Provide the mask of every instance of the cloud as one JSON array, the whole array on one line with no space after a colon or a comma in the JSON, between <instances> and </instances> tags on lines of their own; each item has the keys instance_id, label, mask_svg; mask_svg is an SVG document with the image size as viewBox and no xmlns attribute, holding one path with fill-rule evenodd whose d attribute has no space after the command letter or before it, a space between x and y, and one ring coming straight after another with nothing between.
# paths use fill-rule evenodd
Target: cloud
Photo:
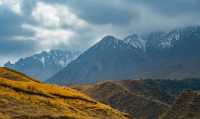
<instances>
[{"instance_id":1,"label":"cloud","mask_svg":"<svg viewBox=\"0 0 200 119\"><path fill-rule=\"evenodd\" d=\"M1 39L0 42L0 55L6 55L21 54L26 54L32 52L34 49L35 51L35 48L36 42L35 42L32 40L17 40L9 39L11 40L5 39Z\"/></svg>"},{"instance_id":2,"label":"cloud","mask_svg":"<svg viewBox=\"0 0 200 119\"><path fill-rule=\"evenodd\" d=\"M155 11L161 14L168 16L175 16L190 14L198 14L198 13L200 9L199 5L200 1L198 0L170 0L166 1L154 0L148 0L150 1L142 0L138 0L136 1L142 5L146 5L146 7L149 7ZM135 1L133 0L134 1L129 0L128 1L132 3L133 2Z\"/></svg>"},{"instance_id":3,"label":"cloud","mask_svg":"<svg viewBox=\"0 0 200 119\"><path fill-rule=\"evenodd\" d=\"M21 25L24 23L29 22L29 19L25 17L21 16L20 16L14 12L7 8L1 7L0 8L0 34L1 38L10 37L18 35L29 35L33 34L29 31L25 31L25 30L21 28Z\"/></svg>"},{"instance_id":4,"label":"cloud","mask_svg":"<svg viewBox=\"0 0 200 119\"><path fill-rule=\"evenodd\" d=\"M122 25L126 25L130 23L131 19L131 12L127 9L121 6L120 5L121 1L120 3L119 0L108 2L110 1L101 1L87 0L81 4L78 3L80 2L76 0L70 4L74 5L76 9L77 8L75 11L84 19L95 24L107 24ZM80 6L75 6L75 5L79 5Z\"/></svg>"},{"instance_id":5,"label":"cloud","mask_svg":"<svg viewBox=\"0 0 200 119\"><path fill-rule=\"evenodd\" d=\"M22 10L21 12L21 8L22 0L0 0L0 5L2 5L2 6L10 8L11 10L17 14L21 14Z\"/></svg>"},{"instance_id":6,"label":"cloud","mask_svg":"<svg viewBox=\"0 0 200 119\"><path fill-rule=\"evenodd\" d=\"M134 32L149 32L157 30L167 30L179 27L200 24L200 13L199 0L169 0L165 1L157 0L98 0L86 0L82 1L78 0L0 0L0 58L5 60L7 58L12 59L23 56L32 54L39 51L56 48L71 49L77 49L84 50L101 39L105 35L114 35L120 38L122 38Z\"/></svg>"},{"instance_id":7,"label":"cloud","mask_svg":"<svg viewBox=\"0 0 200 119\"><path fill-rule=\"evenodd\" d=\"M65 4L69 6L72 11L83 19L96 26L101 25L108 25L112 24L113 30L117 34L122 31L129 33L134 32L150 32L153 30L167 30L178 27L200 24L199 17L200 19L200 6L199 8L200 0L170 0L166 1L154 0L108 0L110 1L104 0L99 1L89 0L84 0L84 2L80 2L79 0L74 0L70 1L66 0L56 0L58 1L50 0L44 0L51 4ZM119 26L119 29L113 29Z\"/></svg>"},{"instance_id":8,"label":"cloud","mask_svg":"<svg viewBox=\"0 0 200 119\"><path fill-rule=\"evenodd\" d=\"M35 33L35 35L31 37L28 38L31 39L37 42L41 49L45 50L48 49L52 49L57 47L61 44L67 44L70 39L74 34L74 32L69 30L61 29L49 29L42 27L37 27L25 24L24 23L23 28L34 31Z\"/></svg>"},{"instance_id":9,"label":"cloud","mask_svg":"<svg viewBox=\"0 0 200 119\"><path fill-rule=\"evenodd\" d=\"M65 26L68 27L79 27L77 28L83 27L87 25L86 21L83 20L79 18L69 10L67 6L59 5L58 4L52 5L46 4L42 2L38 2L35 8L34 10L33 8L32 14L33 18L38 22L47 27L51 27L56 28ZM51 14L46 14L49 13Z\"/></svg>"},{"instance_id":10,"label":"cloud","mask_svg":"<svg viewBox=\"0 0 200 119\"><path fill-rule=\"evenodd\" d=\"M33 19L33 20L37 22L37 25L25 24L22 25L24 29L26 29L34 32L36 34L30 38L36 40L43 50L50 49L58 48L62 46L62 48L71 46L72 48L72 42L76 42L74 38L78 38L78 36L83 34L78 34L82 31L84 31L90 27L90 25L84 20L80 18L75 14L74 14L69 10L67 6L65 6L58 4L50 4L42 2L38 2L32 10L32 14L31 15ZM52 14L47 14L47 13L51 13Z\"/></svg>"}]
</instances>

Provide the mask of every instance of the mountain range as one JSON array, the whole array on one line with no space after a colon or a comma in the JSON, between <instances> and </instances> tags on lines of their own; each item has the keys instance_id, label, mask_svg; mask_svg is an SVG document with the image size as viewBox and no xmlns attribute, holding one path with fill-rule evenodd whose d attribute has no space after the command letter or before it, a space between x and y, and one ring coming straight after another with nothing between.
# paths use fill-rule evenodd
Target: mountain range
<instances>
[{"instance_id":1,"label":"mountain range","mask_svg":"<svg viewBox=\"0 0 200 119\"><path fill-rule=\"evenodd\" d=\"M116 38L112 36L107 36L90 48L83 53L75 60L70 63L63 69L53 76L47 80L47 82L59 84L64 85L80 83L92 83L103 80L115 80L128 79L151 78L170 78L179 79L193 77L200 77L200 72L199 74L200 66L200 53L199 55L200 47L200 26L192 26L188 27L179 28L166 32L155 32L143 34L133 34L129 36L122 40Z\"/></svg>"},{"instance_id":2,"label":"mountain range","mask_svg":"<svg viewBox=\"0 0 200 119\"><path fill-rule=\"evenodd\" d=\"M20 71L34 78L39 79L43 81L49 78L65 67L72 61L81 53L77 52L67 51L59 50L52 50L48 51L44 51L35 55L19 59L16 63L7 62L4 66Z\"/></svg>"}]
</instances>

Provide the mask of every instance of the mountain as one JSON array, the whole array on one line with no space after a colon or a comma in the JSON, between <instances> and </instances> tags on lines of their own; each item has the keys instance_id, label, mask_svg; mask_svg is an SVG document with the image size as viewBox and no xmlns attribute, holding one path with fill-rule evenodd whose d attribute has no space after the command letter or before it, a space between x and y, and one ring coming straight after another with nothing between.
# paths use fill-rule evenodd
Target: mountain
<instances>
[{"instance_id":1,"label":"mountain","mask_svg":"<svg viewBox=\"0 0 200 119\"><path fill-rule=\"evenodd\" d=\"M55 74L60 70L66 66L77 57L78 57L79 53L77 52L66 51L58 50L52 50L47 52L45 51L44 51L38 54L36 54L32 56L24 58L22 58L13 64L9 62L5 64L5 66L22 72L30 76L44 81L45 80L49 78Z\"/></svg>"},{"instance_id":2,"label":"mountain","mask_svg":"<svg viewBox=\"0 0 200 119\"><path fill-rule=\"evenodd\" d=\"M171 108L171 109L161 116L160 117L159 119L200 119L200 94L198 92L186 91L184 93L177 98L176 102Z\"/></svg>"},{"instance_id":3,"label":"mountain","mask_svg":"<svg viewBox=\"0 0 200 119\"><path fill-rule=\"evenodd\" d=\"M60 87L55 85L51 85L42 83L23 74L13 70L6 68L0 68L0 118L3 119L129 119L128 115L120 112L106 105L96 101L89 97L73 89L66 87Z\"/></svg>"},{"instance_id":4,"label":"mountain","mask_svg":"<svg viewBox=\"0 0 200 119\"><path fill-rule=\"evenodd\" d=\"M71 87L80 91L84 93L101 102L103 102L110 105L115 108L119 109L121 111L131 114L132 117L136 119L157 119L162 115L163 115L169 111L173 106L175 102L179 102L180 101L175 99L185 91L187 90L200 91L200 79L189 79L179 80L151 79L147 79L145 80L131 80L111 81L107 81L99 82L95 84L81 84L71 85ZM187 104L187 102L183 102L182 105ZM168 119L173 119L171 118L165 118ZM187 98L191 98L193 97L189 97Z\"/></svg>"},{"instance_id":5,"label":"mountain","mask_svg":"<svg viewBox=\"0 0 200 119\"><path fill-rule=\"evenodd\" d=\"M144 71L142 72L148 72L145 74L140 74L147 78L149 77L154 78L179 78L177 79L185 78L194 77L192 78L200 77L200 75L198 72L200 64L198 61L200 60L199 48L200 40L200 29L199 25L194 27L188 27L176 29L169 32L167 32L151 33L148 37L148 39L146 45L146 55L148 56L148 60L150 60L150 63L147 63L146 67L144 67ZM151 69L152 71L149 70Z\"/></svg>"},{"instance_id":6,"label":"mountain","mask_svg":"<svg viewBox=\"0 0 200 119\"><path fill-rule=\"evenodd\" d=\"M125 43L121 40L115 38L111 36L107 36L102 40L98 43L82 54L65 68L55 75L49 80L47 82L51 83L55 83L65 85L63 84L77 83L94 82L98 80L106 79L107 80L109 79L116 80L131 76L134 71L134 70L138 69L138 65L142 64L143 59L141 50L132 46L132 45Z\"/></svg>"},{"instance_id":7,"label":"mountain","mask_svg":"<svg viewBox=\"0 0 200 119\"><path fill-rule=\"evenodd\" d=\"M179 28L166 32L154 32L146 34L138 35L140 34L134 34L127 37L123 40L118 39L114 37L110 36L105 37L99 42L90 48L74 61L69 64L69 65L49 79L48 82L55 83L63 85L77 83L92 83L101 80L114 80L127 79L150 78L181 79L190 77L195 78L200 77L200 73L198 72L200 69L200 56L199 52L200 48L200 26L193 26L189 27Z\"/></svg>"}]
</instances>

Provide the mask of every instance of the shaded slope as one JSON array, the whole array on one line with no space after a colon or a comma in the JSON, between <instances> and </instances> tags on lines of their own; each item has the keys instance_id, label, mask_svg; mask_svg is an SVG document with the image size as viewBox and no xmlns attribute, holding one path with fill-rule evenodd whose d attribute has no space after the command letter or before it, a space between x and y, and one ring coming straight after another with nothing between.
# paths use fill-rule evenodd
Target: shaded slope
<instances>
[{"instance_id":1,"label":"shaded slope","mask_svg":"<svg viewBox=\"0 0 200 119\"><path fill-rule=\"evenodd\" d=\"M187 91L182 94L182 95L177 98L176 102L169 111L161 116L160 119L200 119L200 94L195 92L189 91Z\"/></svg>"},{"instance_id":2,"label":"shaded slope","mask_svg":"<svg viewBox=\"0 0 200 119\"><path fill-rule=\"evenodd\" d=\"M122 86L127 88L130 92L133 92L137 94L138 95L142 95L142 96L158 100L165 103L169 104L173 103L174 99L175 101L175 96L170 94L170 93L163 89L157 81L161 81L159 80L155 80L147 79L145 80L125 80L115 82Z\"/></svg>"},{"instance_id":3,"label":"shaded slope","mask_svg":"<svg viewBox=\"0 0 200 119\"><path fill-rule=\"evenodd\" d=\"M120 110L131 114L131 116L137 119L154 119L158 118L160 114L164 113L169 107L170 106L164 103L163 103L155 98L154 99L149 96L149 97L144 94L143 91L139 91L139 90L134 92L134 91L129 90L127 86L124 86L124 84L120 83L117 81L116 82L112 81L104 81L106 82L102 82L92 85L76 85L72 86L72 87L81 91L98 100L107 104L111 105L111 106Z\"/></svg>"},{"instance_id":4,"label":"shaded slope","mask_svg":"<svg viewBox=\"0 0 200 119\"><path fill-rule=\"evenodd\" d=\"M129 118L124 116L126 115L108 106L98 102L79 92L70 88L65 87L61 87L54 85L43 84L43 83L33 81L30 79L24 80L23 78L25 75L18 74L18 73L13 71L6 68L1 68L0 74L5 74L5 72L9 72L9 76L0 77L0 119L58 119L104 119L125 119ZM15 77L17 75L17 80L10 79L10 77ZM22 78L20 81L20 75Z\"/></svg>"},{"instance_id":5,"label":"shaded slope","mask_svg":"<svg viewBox=\"0 0 200 119\"><path fill-rule=\"evenodd\" d=\"M153 81L158 85L159 85L159 86L161 90L166 92L171 95L176 97L182 94L185 90L189 90L200 91L200 79L198 78L186 78L188 79L176 80L169 80L171 79L165 80L161 79L155 80L150 80Z\"/></svg>"},{"instance_id":6,"label":"shaded slope","mask_svg":"<svg viewBox=\"0 0 200 119\"><path fill-rule=\"evenodd\" d=\"M167 112L170 108L175 102L181 102L180 100L176 101L176 98L180 95L185 91L187 90L200 91L200 79L186 79L180 80L160 79L147 79L143 80L130 80L112 81L108 81L100 82L96 84L80 85L76 85L70 86L81 91L100 101L104 102L122 111L130 113L134 117L137 119L158 119L159 115ZM191 100L193 100L193 95L189 95L184 98L181 99L185 100L183 99L189 99L191 104ZM183 107L189 103L187 102L183 102L182 103ZM194 109L196 109L195 105L200 105L197 103L193 103ZM196 99L198 103L199 98L194 98ZM168 117L164 119L172 119ZM178 115L181 116L181 113ZM194 112L190 112L188 113L192 113ZM181 108L181 106L178 107ZM173 111L172 114L173 116Z\"/></svg>"}]
</instances>

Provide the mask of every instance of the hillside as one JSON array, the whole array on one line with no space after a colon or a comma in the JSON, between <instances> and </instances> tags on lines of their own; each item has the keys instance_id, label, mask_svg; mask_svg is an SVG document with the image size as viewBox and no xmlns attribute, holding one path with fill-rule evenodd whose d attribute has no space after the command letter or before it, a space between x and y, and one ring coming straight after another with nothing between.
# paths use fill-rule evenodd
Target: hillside
<instances>
[{"instance_id":1,"label":"hillside","mask_svg":"<svg viewBox=\"0 0 200 119\"><path fill-rule=\"evenodd\" d=\"M104 81L106 82L102 82L92 85L77 85L71 86L74 88L79 90L100 101L110 105L113 107L118 109L124 112L130 113L132 117L136 119L156 119L162 114L169 109L169 105L162 102L156 99L156 98L160 97L158 95L161 95L159 91L155 90L153 95L153 90L147 89L147 87L143 92L142 89L139 90L139 87L137 91L132 91L127 88L129 87L122 84L122 83L111 81ZM144 92L148 91L149 95L148 97ZM135 81L135 83L141 83L143 82ZM154 94L157 94L157 96L154 96ZM134 87L133 83L131 85ZM146 87L140 87L140 88L144 88Z\"/></svg>"},{"instance_id":2,"label":"hillside","mask_svg":"<svg viewBox=\"0 0 200 119\"><path fill-rule=\"evenodd\" d=\"M162 115L159 119L200 119L200 94L196 92L189 91L185 91L184 93L177 98L176 102L169 111Z\"/></svg>"},{"instance_id":3,"label":"hillside","mask_svg":"<svg viewBox=\"0 0 200 119\"><path fill-rule=\"evenodd\" d=\"M99 82L95 84L73 85L71 87L81 91L98 100L105 103L110 105L115 108L119 109L121 111L129 113L136 119L158 119L158 117L170 109L170 108L175 102L177 97L183 93L186 90L200 91L200 79L185 79L181 80L157 79L145 79L141 80L132 80L110 81L105 81ZM189 97L187 98L191 98L193 97Z\"/></svg>"},{"instance_id":4,"label":"hillside","mask_svg":"<svg viewBox=\"0 0 200 119\"><path fill-rule=\"evenodd\" d=\"M115 81L115 83L117 83L124 87L125 87L130 91L136 93L140 95L144 95L146 97L152 98L171 105L172 104L173 104L176 99L176 97L180 95L186 90L200 91L200 79L196 78L188 78L186 79L179 80L171 79L152 79L134 80L127 80Z\"/></svg>"},{"instance_id":5,"label":"hillside","mask_svg":"<svg viewBox=\"0 0 200 119\"><path fill-rule=\"evenodd\" d=\"M7 68L0 68L0 119L88 119L128 119L127 114L118 111L104 104L100 103L81 93L77 91L70 88L65 87L61 87L54 85L45 84L30 78L24 74L11 70Z\"/></svg>"}]
</instances>

